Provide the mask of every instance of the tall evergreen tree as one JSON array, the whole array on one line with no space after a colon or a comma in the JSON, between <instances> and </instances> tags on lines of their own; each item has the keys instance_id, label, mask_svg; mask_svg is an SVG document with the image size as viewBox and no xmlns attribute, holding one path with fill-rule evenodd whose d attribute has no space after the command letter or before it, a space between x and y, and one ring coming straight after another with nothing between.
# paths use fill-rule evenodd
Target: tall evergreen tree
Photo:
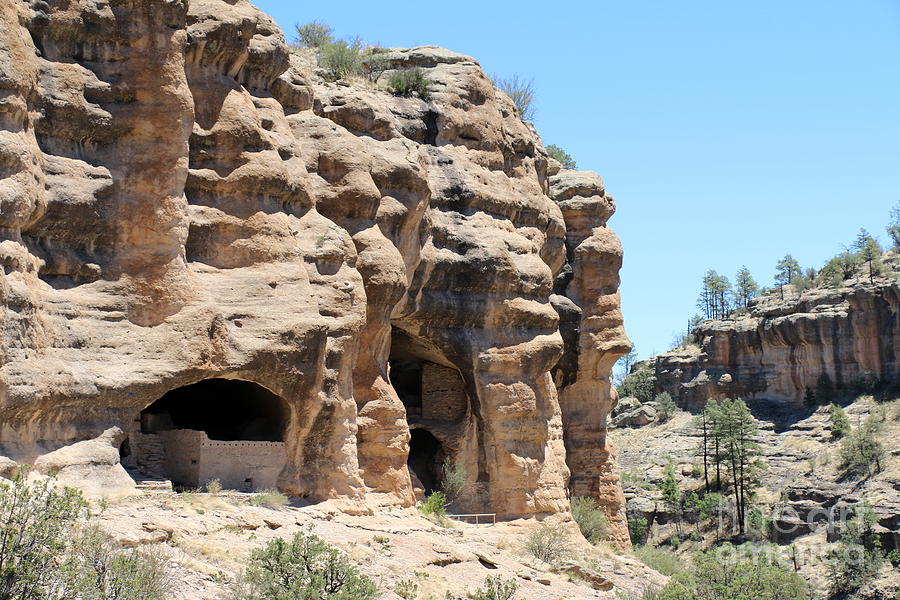
<instances>
[{"instance_id":1,"label":"tall evergreen tree","mask_svg":"<svg viewBox=\"0 0 900 600\"><path fill-rule=\"evenodd\" d=\"M731 287L728 278L720 275L714 270L709 270L703 278L700 297L698 299L697 306L703 311L707 318L714 319L724 318L729 313L731 298Z\"/></svg>"},{"instance_id":2,"label":"tall evergreen tree","mask_svg":"<svg viewBox=\"0 0 900 600\"><path fill-rule=\"evenodd\" d=\"M740 307L746 308L751 300L755 298L759 295L759 287L757 283L746 266L742 266L736 274L734 290L735 303Z\"/></svg>"},{"instance_id":3,"label":"tall evergreen tree","mask_svg":"<svg viewBox=\"0 0 900 600\"><path fill-rule=\"evenodd\" d=\"M891 212L891 219L887 231L894 245L894 249L900 249L900 201L899 200Z\"/></svg>"},{"instance_id":4,"label":"tall evergreen tree","mask_svg":"<svg viewBox=\"0 0 900 600\"><path fill-rule=\"evenodd\" d=\"M753 494L758 483L758 474L762 467L762 463L758 458L761 454L761 448L756 441L759 431L755 421L743 399L723 399L719 407L719 418L716 424L715 434L720 437L723 449L723 458L728 472L736 506L738 527L741 534L745 532L747 513L746 507Z\"/></svg>"},{"instance_id":5,"label":"tall evergreen tree","mask_svg":"<svg viewBox=\"0 0 900 600\"><path fill-rule=\"evenodd\" d=\"M782 300L784 297L784 286L792 283L801 275L802 271L798 262L790 254L786 254L776 265L775 283L780 289Z\"/></svg>"}]
</instances>

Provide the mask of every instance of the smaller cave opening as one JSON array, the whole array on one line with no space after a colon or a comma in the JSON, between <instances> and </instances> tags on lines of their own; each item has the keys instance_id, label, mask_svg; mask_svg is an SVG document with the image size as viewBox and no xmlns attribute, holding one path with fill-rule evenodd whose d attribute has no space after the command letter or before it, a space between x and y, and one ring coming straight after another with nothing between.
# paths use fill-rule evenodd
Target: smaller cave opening
<instances>
[{"instance_id":1,"label":"smaller cave opening","mask_svg":"<svg viewBox=\"0 0 900 600\"><path fill-rule=\"evenodd\" d=\"M260 385L247 381L223 379L209 379L171 390L141 412L141 431L146 434L177 429L204 431L211 440L232 441L236 440L282 442L286 416L286 408L282 399Z\"/></svg>"},{"instance_id":2,"label":"smaller cave opening","mask_svg":"<svg viewBox=\"0 0 900 600\"><path fill-rule=\"evenodd\" d=\"M441 442L430 432L424 429L412 429L407 464L411 472L416 476L423 487L426 496L440 489L442 460L444 454Z\"/></svg>"}]
</instances>

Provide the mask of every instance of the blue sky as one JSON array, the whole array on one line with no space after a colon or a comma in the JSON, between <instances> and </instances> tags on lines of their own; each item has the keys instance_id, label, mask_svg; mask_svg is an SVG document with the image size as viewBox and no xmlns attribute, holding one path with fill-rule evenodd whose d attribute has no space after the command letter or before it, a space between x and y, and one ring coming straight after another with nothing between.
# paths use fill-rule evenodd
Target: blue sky
<instances>
[{"instance_id":1,"label":"blue sky","mask_svg":"<svg viewBox=\"0 0 900 600\"><path fill-rule=\"evenodd\" d=\"M852 240L860 226L882 237L891 207L900 199L900 3L896 0L805 0L748 2L640 0L577 2L367 2L299 3L294 0L258 0L254 3L273 17L291 38L294 24L317 20L331 24L337 36L356 36L384 46L440 45L475 57L489 74L533 77L537 93L535 124L546 143L564 147L582 168L599 172L619 206L611 225L623 240L622 300L627 331L642 357L668 348L674 335L694 313L700 278L711 267L731 277L745 263L760 283L770 286L776 260L789 251L805 266L818 266Z\"/></svg>"}]
</instances>

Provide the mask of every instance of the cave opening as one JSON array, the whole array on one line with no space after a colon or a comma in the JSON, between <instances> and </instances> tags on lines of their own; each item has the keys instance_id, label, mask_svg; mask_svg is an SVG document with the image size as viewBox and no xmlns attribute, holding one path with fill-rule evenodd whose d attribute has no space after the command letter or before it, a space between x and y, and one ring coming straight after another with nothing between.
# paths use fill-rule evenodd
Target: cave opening
<instances>
[{"instance_id":1,"label":"cave opening","mask_svg":"<svg viewBox=\"0 0 900 600\"><path fill-rule=\"evenodd\" d=\"M440 489L441 485L442 466L444 453L440 441L430 432L424 429L412 429L407 464L411 472L417 477L423 488L426 496Z\"/></svg>"},{"instance_id":2,"label":"cave opening","mask_svg":"<svg viewBox=\"0 0 900 600\"><path fill-rule=\"evenodd\" d=\"M277 488L280 475L288 460L284 441L289 409L284 399L258 384L247 381L215 378L173 389L148 406L137 416L120 451L123 465L131 471L136 480L169 480L176 489L199 489L215 481L223 488L247 491Z\"/></svg>"},{"instance_id":3,"label":"cave opening","mask_svg":"<svg viewBox=\"0 0 900 600\"><path fill-rule=\"evenodd\" d=\"M390 361L390 374L389 378L391 383L405 407L408 415L420 416L422 412L422 361L412 358L403 358Z\"/></svg>"},{"instance_id":4,"label":"cave opening","mask_svg":"<svg viewBox=\"0 0 900 600\"><path fill-rule=\"evenodd\" d=\"M141 412L141 432L147 434L178 429L202 431L212 440L227 441L239 440L281 442L286 418L286 408L282 399L262 386L248 381L224 379L209 379L171 390Z\"/></svg>"}]
</instances>

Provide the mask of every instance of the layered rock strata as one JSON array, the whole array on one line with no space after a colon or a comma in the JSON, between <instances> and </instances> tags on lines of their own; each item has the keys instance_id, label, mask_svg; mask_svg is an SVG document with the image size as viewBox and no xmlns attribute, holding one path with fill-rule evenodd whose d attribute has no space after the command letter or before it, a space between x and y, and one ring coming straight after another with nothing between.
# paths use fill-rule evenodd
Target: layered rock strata
<instances>
[{"instance_id":1,"label":"layered rock strata","mask_svg":"<svg viewBox=\"0 0 900 600\"><path fill-rule=\"evenodd\" d=\"M222 415L240 418L241 406L194 385L208 380L253 382L281 399L282 408L220 439L270 440L254 427L277 417L287 456L277 487L310 499L341 498L354 507L413 504L414 492L407 463L412 428L430 431L444 456L465 467L468 491L457 503L460 510L524 516L564 512L570 492L595 496L610 514L618 544L627 544L611 450L605 441L605 416L613 401L608 371L626 348L617 294L621 247L606 223L614 208L594 174L561 172L544 151L539 137L471 58L432 46L384 52L391 70L421 67L429 81L429 99L391 96L376 84L354 85L317 79L290 50L275 23L244 0L21 1L0 6L0 214L3 316L0 327L0 454L23 462L117 426L130 437L119 447L122 456L151 446L158 454L157 426L228 431ZM426 373L434 364L457 373L446 389L463 390L467 403L460 412L414 411L432 397L402 400L389 373L402 364ZM159 456L129 457L128 465L163 464ZM180 389L180 409L160 399Z\"/></svg>"},{"instance_id":2,"label":"layered rock strata","mask_svg":"<svg viewBox=\"0 0 900 600\"><path fill-rule=\"evenodd\" d=\"M669 391L685 408L700 408L707 399L734 396L765 399L800 406L808 390L815 392L819 378L825 373L837 390L865 387L867 382L893 382L900 374L900 324L897 319L900 308L900 287L891 279L883 278L870 282L860 280L839 289L817 288L785 300L776 295L765 296L752 302L748 312L730 319L705 321L694 331L700 346L666 353L651 358L651 366L655 371L658 389Z\"/></svg>"}]
</instances>

